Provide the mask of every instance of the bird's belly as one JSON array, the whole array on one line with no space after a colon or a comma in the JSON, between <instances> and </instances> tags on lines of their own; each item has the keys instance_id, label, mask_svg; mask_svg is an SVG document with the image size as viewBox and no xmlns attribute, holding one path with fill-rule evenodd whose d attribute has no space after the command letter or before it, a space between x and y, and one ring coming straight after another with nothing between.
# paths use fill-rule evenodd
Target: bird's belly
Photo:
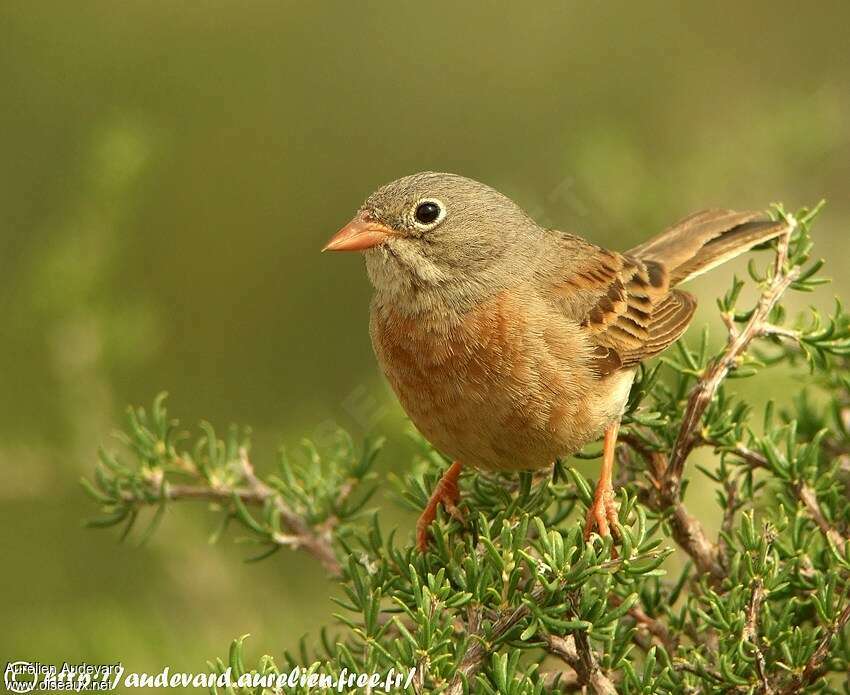
<instances>
[{"instance_id":1,"label":"bird's belly","mask_svg":"<svg viewBox=\"0 0 850 695\"><path fill-rule=\"evenodd\" d=\"M423 320L405 320L388 312L373 312L371 331L375 350L386 377L414 424L436 448L467 465L493 470L518 470L539 468L551 464L554 459L574 452L599 435L620 414L631 382L631 374L618 374L599 381L580 357L585 349L579 342L579 332L568 331L561 325L548 325L545 316L536 316L529 306L515 307L508 297L498 297L489 305L480 307L452 323Z\"/></svg>"}]
</instances>

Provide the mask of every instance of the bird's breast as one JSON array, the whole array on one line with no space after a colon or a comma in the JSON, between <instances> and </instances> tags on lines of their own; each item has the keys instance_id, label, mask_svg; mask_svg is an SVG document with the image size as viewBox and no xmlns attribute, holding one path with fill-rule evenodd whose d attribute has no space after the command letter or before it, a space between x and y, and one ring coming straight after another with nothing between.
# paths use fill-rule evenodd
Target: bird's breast
<instances>
[{"instance_id":1,"label":"bird's breast","mask_svg":"<svg viewBox=\"0 0 850 695\"><path fill-rule=\"evenodd\" d=\"M505 291L465 312L453 312L442 307L408 316L394 309L390 303L373 302L370 330L377 359L406 412L424 435L441 451L468 464L492 469L525 469L546 466L557 456L577 450L606 425L588 401L597 380L587 365L588 348L579 330L534 297L521 296Z\"/></svg>"}]
</instances>

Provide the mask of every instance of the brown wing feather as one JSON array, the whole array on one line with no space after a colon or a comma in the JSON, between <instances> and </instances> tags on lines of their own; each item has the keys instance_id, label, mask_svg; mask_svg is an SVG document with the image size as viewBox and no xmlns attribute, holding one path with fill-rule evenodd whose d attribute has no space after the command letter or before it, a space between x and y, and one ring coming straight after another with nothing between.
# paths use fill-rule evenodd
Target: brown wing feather
<instances>
[{"instance_id":1,"label":"brown wing feather","mask_svg":"<svg viewBox=\"0 0 850 695\"><path fill-rule=\"evenodd\" d=\"M566 241L572 246L579 243L585 244L577 267L557 284L565 311L580 323L588 332L594 344L593 363L599 375L609 374L619 369L632 367L663 350L680 337L689 323L696 306L694 296L679 290L671 290L669 273L663 264L654 260L645 260L605 250L569 236Z\"/></svg>"},{"instance_id":2,"label":"brown wing feather","mask_svg":"<svg viewBox=\"0 0 850 695\"><path fill-rule=\"evenodd\" d=\"M617 364L614 369L631 367L663 350L682 335L691 319L696 306L694 296L679 290L669 290L669 276L664 266L654 261L645 261L623 256L621 270L595 305L591 307L582 323L588 329L598 345L617 355ZM613 371L614 362L608 354L605 359L597 362L597 369L603 374ZM612 295L618 300L612 302Z\"/></svg>"},{"instance_id":3,"label":"brown wing feather","mask_svg":"<svg viewBox=\"0 0 850 695\"><path fill-rule=\"evenodd\" d=\"M785 223L765 219L761 213L717 209L702 211L689 216L664 232L623 254L608 251L568 234L561 234L564 255L551 271L563 310L589 332L593 343L594 366L601 376L623 368L632 367L664 350L684 333L694 313L697 301L689 293L673 288L677 284L708 270L784 232Z\"/></svg>"}]
</instances>

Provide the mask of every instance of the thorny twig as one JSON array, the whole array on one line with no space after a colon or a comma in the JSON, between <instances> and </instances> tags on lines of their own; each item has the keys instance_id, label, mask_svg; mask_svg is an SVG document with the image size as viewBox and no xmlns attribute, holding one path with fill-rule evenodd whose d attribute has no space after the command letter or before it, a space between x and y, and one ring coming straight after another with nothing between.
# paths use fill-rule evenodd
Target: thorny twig
<instances>
[{"instance_id":1,"label":"thorny twig","mask_svg":"<svg viewBox=\"0 0 850 695\"><path fill-rule=\"evenodd\" d=\"M334 524L332 519L320 529L313 528L283 500L277 492L259 479L256 475L246 450L243 446L239 451L239 455L244 483L241 487L220 486L166 485L151 484L155 495L142 497L128 491L123 493L124 502L139 504L155 504L165 500L205 500L226 503L231 502L235 496L246 505L261 506L271 501L288 533L271 534L271 541L278 545L305 550L318 559L329 574L334 577L341 575L341 566L332 547L331 538Z\"/></svg>"},{"instance_id":2,"label":"thorny twig","mask_svg":"<svg viewBox=\"0 0 850 695\"><path fill-rule=\"evenodd\" d=\"M850 621L850 603L849 602L833 624L827 628L817 647L808 660L802 670L798 673L779 691L779 695L795 695L816 681L824 673L824 663L828 657L833 641Z\"/></svg>"},{"instance_id":3,"label":"thorny twig","mask_svg":"<svg viewBox=\"0 0 850 695\"><path fill-rule=\"evenodd\" d=\"M447 695L460 695L463 691L463 679L470 681L480 670L490 652L490 646L522 620L529 616L531 608L525 603L517 607L504 611L495 621L487 633L476 629L467 629L470 642L450 687L447 691ZM586 641L579 650L583 658L584 670L576 669L583 684L592 686L591 677L599 669L592 667L596 662L589 645ZM544 586L538 585L530 593L531 603L540 603L551 591ZM599 567L605 569L619 566L623 561L618 559L602 563ZM607 676L600 671L593 678L598 679L601 688L608 681ZM598 694L617 691L597 690ZM655 557L652 552L642 557ZM636 560L642 556L634 556L631 560Z\"/></svg>"},{"instance_id":4,"label":"thorny twig","mask_svg":"<svg viewBox=\"0 0 850 695\"><path fill-rule=\"evenodd\" d=\"M744 638L752 644L755 657L756 671L760 681L760 691L762 695L772 695L773 691L767 676L765 658L759 643L758 623L761 604L765 594L762 580L758 578L753 580L751 595L747 608L747 617L744 632Z\"/></svg>"},{"instance_id":5,"label":"thorny twig","mask_svg":"<svg viewBox=\"0 0 850 695\"><path fill-rule=\"evenodd\" d=\"M673 489L673 493L677 496L686 459L698 441L699 435L699 424L705 411L730 370L734 369L754 339L766 333L770 313L784 292L800 274L799 266L787 268L789 241L795 226L791 225L778 239L773 275L767 287L762 293L752 314L744 327L739 331L731 324L727 347L723 354L708 367L691 391L675 443L668 460L665 476L665 486Z\"/></svg>"},{"instance_id":6,"label":"thorny twig","mask_svg":"<svg viewBox=\"0 0 850 695\"><path fill-rule=\"evenodd\" d=\"M722 564L726 565L728 561L728 550L726 538L732 533L735 520L735 516L740 509L742 505L739 499L738 481L730 477L724 481L724 490L726 498L726 504L723 515L718 542L718 551L720 558Z\"/></svg>"},{"instance_id":7,"label":"thorny twig","mask_svg":"<svg viewBox=\"0 0 850 695\"><path fill-rule=\"evenodd\" d=\"M708 574L714 582L719 582L725 575L721 550L709 537L701 523L686 510L681 498L681 485L685 462L691 452L701 441L700 423L705 412L728 373L737 366L754 339L769 333L775 334L769 321L770 314L782 295L800 274L800 267L787 267L790 236L796 226L792 223L778 239L772 277L760 297L745 326L739 330L730 316L723 316L729 333L726 349L702 374L690 393L674 445L669 456L648 446L637 437L625 435L621 439L637 451L650 465L650 478L654 488L645 501L659 511L668 511L673 538L693 559L699 571Z\"/></svg>"},{"instance_id":8,"label":"thorny twig","mask_svg":"<svg viewBox=\"0 0 850 695\"><path fill-rule=\"evenodd\" d=\"M809 485L801 481L797 481L791 487L806 513L833 545L840 549L850 540L844 537L835 526L830 523L822 511L815 492ZM769 462L761 453L752 450L742 444L738 444L728 452L737 457L751 468L770 469Z\"/></svg>"},{"instance_id":9,"label":"thorny twig","mask_svg":"<svg viewBox=\"0 0 850 695\"><path fill-rule=\"evenodd\" d=\"M700 521L690 514L681 499L677 489L665 487L663 481L668 459L665 454L648 446L638 438L631 435L621 435L620 440L628 445L643 457L649 466L649 476L653 488L641 495L641 500L658 511L668 511L672 535L675 541L693 560L698 570L718 581L726 574L720 562L718 548L708 535Z\"/></svg>"},{"instance_id":10,"label":"thorny twig","mask_svg":"<svg viewBox=\"0 0 850 695\"><path fill-rule=\"evenodd\" d=\"M587 685L598 695L617 695L617 691L611 679L600 668L595 656L586 644L587 640L585 635L583 641L580 637L571 635L563 637L542 633L541 636L546 643L549 652L559 657L573 669L578 677L578 682Z\"/></svg>"},{"instance_id":11,"label":"thorny twig","mask_svg":"<svg viewBox=\"0 0 850 695\"><path fill-rule=\"evenodd\" d=\"M653 638L659 642L671 653L675 650L677 643L664 623L649 615L637 604L628 610L627 614L635 620L637 626L648 633ZM609 595L609 602L615 606L621 605L622 599L614 593Z\"/></svg>"},{"instance_id":12,"label":"thorny twig","mask_svg":"<svg viewBox=\"0 0 850 695\"><path fill-rule=\"evenodd\" d=\"M286 536L286 544L294 548L303 548L316 557L331 575L336 576L341 575L341 567L334 552L331 541L331 532L333 524L326 524L322 532L318 533L305 522L303 518L291 509L278 494L267 485L257 478L245 448L241 447L239 454L245 477L251 489L261 496L267 499L271 498L276 509L291 535Z\"/></svg>"}]
</instances>

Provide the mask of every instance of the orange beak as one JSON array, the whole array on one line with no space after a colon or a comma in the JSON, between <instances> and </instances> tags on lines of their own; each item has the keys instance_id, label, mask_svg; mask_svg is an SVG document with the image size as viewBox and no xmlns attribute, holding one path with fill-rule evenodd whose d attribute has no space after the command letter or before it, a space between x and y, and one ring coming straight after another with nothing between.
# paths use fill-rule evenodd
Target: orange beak
<instances>
[{"instance_id":1,"label":"orange beak","mask_svg":"<svg viewBox=\"0 0 850 695\"><path fill-rule=\"evenodd\" d=\"M358 216L336 233L321 251L360 251L375 247L391 236L398 236L397 232L382 224L366 220Z\"/></svg>"}]
</instances>

